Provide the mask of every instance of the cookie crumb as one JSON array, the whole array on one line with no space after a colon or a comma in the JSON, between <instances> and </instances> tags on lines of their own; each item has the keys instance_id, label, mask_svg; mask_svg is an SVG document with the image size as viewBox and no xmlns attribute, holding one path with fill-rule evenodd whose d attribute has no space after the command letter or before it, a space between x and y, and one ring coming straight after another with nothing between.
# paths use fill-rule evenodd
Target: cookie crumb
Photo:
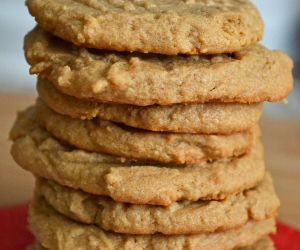
<instances>
[{"instance_id":1,"label":"cookie crumb","mask_svg":"<svg viewBox=\"0 0 300 250\"><path fill-rule=\"evenodd\" d=\"M101 79L97 81L96 80L95 84L92 85L92 91L97 94L98 93L100 93L108 84L107 80L103 79Z\"/></svg>"}]
</instances>

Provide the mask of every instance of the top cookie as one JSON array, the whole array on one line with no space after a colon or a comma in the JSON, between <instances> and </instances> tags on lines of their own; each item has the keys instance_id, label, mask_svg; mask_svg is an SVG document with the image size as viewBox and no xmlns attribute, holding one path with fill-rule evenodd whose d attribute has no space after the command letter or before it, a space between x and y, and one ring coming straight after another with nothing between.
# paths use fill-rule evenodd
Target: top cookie
<instances>
[{"instance_id":1,"label":"top cookie","mask_svg":"<svg viewBox=\"0 0 300 250\"><path fill-rule=\"evenodd\" d=\"M77 45L93 48L121 51L137 51L146 53L175 54L193 54L234 52L253 44L262 38L263 32L263 21L256 8L247 0L141 0L126 1L122 0L96 0L92 1L84 0L27 0L27 5L31 14L35 17L37 22L46 30Z\"/></svg>"}]
</instances>

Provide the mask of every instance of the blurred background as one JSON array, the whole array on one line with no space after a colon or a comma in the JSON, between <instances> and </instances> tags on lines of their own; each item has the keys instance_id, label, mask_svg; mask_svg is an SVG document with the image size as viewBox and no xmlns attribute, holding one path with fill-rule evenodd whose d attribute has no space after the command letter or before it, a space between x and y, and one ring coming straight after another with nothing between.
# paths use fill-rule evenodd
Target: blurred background
<instances>
[{"instance_id":1,"label":"blurred background","mask_svg":"<svg viewBox=\"0 0 300 250\"><path fill-rule=\"evenodd\" d=\"M300 228L300 110L300 0L253 0L260 10L265 21L265 39L261 42L271 49L281 49L287 52L295 61L295 87L288 99L288 105L279 104L266 104L264 116L262 122L263 139L265 146L267 165L273 174L278 192L282 202L282 208L280 214L280 219ZM24 202L31 197L33 185L33 177L15 165L9 153L8 132L15 118L16 110L21 110L35 101L35 76L29 76L28 67L23 55L23 37L35 24L34 20L28 13L23 0L0 0L0 111L0 149L0 206Z\"/></svg>"}]
</instances>

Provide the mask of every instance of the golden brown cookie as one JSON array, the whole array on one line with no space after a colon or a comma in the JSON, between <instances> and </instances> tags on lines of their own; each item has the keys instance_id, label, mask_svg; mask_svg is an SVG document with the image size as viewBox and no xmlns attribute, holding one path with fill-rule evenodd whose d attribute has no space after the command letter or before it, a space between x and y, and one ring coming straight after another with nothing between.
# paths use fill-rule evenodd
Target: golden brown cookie
<instances>
[{"instance_id":1,"label":"golden brown cookie","mask_svg":"<svg viewBox=\"0 0 300 250\"><path fill-rule=\"evenodd\" d=\"M43 129L37 127L33 108L20 114L11 132L11 138L14 142L11 151L14 158L19 165L38 176L53 180L62 185L77 189L81 189L89 193L109 196L117 201L138 204L169 205L174 202L180 200L196 201L200 199L223 199L230 195L253 187L264 179L265 171L262 146L259 142L250 153L242 157L228 158L221 161L191 165L162 164L128 160L124 158L119 158L99 153L90 153L61 143Z\"/></svg>"},{"instance_id":2,"label":"golden brown cookie","mask_svg":"<svg viewBox=\"0 0 300 250\"><path fill-rule=\"evenodd\" d=\"M279 51L270 51L261 45L256 45L242 51L231 54L200 56L166 56L106 52L85 49L76 47L36 28L25 37L25 54L28 62L32 65L30 72L41 76L51 81L61 92L78 98L87 99L99 102L109 102L145 106L155 104L168 105L178 103L228 102L249 103L268 101L278 101L287 96L292 87L292 61L287 55Z\"/></svg>"},{"instance_id":3,"label":"golden brown cookie","mask_svg":"<svg viewBox=\"0 0 300 250\"><path fill-rule=\"evenodd\" d=\"M139 249L156 250L168 249L177 250L196 249L209 250L213 249L220 250L227 250L252 245L261 238L270 233L275 231L275 223L274 219L270 219L258 222L252 221L248 222L245 226L238 228L226 231L207 234L189 235L168 236L160 234L148 235L141 235L121 234L104 231L98 227L90 225L86 225L75 222L63 216L58 213L42 199L34 199L29 214L29 225L30 229L37 239L44 247L50 249L79 250L94 250L103 249L118 250L122 249L133 250Z\"/></svg>"},{"instance_id":4,"label":"golden brown cookie","mask_svg":"<svg viewBox=\"0 0 300 250\"><path fill-rule=\"evenodd\" d=\"M195 104L183 105L185 104L176 104L168 106L162 106L156 105L141 107L132 105L120 104L108 104L82 100L59 92L50 82L41 80L37 83L37 88L40 98L52 109L58 113L83 120L97 118L117 122L133 127L154 131L161 131L183 133L225 134L230 134L243 131L250 129L256 125L261 115L262 109L262 104L215 103Z\"/></svg>"},{"instance_id":5,"label":"golden brown cookie","mask_svg":"<svg viewBox=\"0 0 300 250\"><path fill-rule=\"evenodd\" d=\"M164 133L147 131L119 125L112 122L103 120L96 118L92 120L80 120L56 113L49 108L39 99L34 107L37 113L37 120L40 125L45 128L56 138L78 148L93 152L106 153L131 159L149 160L167 163L177 163L182 164L189 163L193 164L202 162L222 159L227 157L238 156L248 153L255 144L259 134L259 128L255 127L249 131L235 133L230 135L215 135L193 134Z\"/></svg>"},{"instance_id":6,"label":"golden brown cookie","mask_svg":"<svg viewBox=\"0 0 300 250\"><path fill-rule=\"evenodd\" d=\"M254 245L247 247L242 248L239 250L276 250L273 242L269 237L263 237L263 238L257 241Z\"/></svg>"},{"instance_id":7,"label":"golden brown cookie","mask_svg":"<svg viewBox=\"0 0 300 250\"><path fill-rule=\"evenodd\" d=\"M263 237L263 238L259 240L251 246L247 247L244 247L236 249L237 250L275 250L274 244L273 244L272 240L268 237ZM39 243L36 243L34 244L27 249L29 250L50 250L45 248Z\"/></svg>"},{"instance_id":8,"label":"golden brown cookie","mask_svg":"<svg viewBox=\"0 0 300 250\"><path fill-rule=\"evenodd\" d=\"M35 191L36 195L42 197L53 207L68 218L87 224L95 225L105 230L121 233L136 234L147 234L160 233L169 235L182 234L192 234L207 233L226 230L242 226L251 220L261 221L273 217L277 212L279 205L279 201L275 193L271 177L268 173L264 180L257 187L232 196L222 201L202 201L194 202L184 201L174 203L167 207L147 205L136 205L116 202L109 198L102 196L93 195L77 190L62 186L52 181L48 181L45 179L37 179Z\"/></svg>"},{"instance_id":9,"label":"golden brown cookie","mask_svg":"<svg viewBox=\"0 0 300 250\"><path fill-rule=\"evenodd\" d=\"M94 48L121 51L140 51L145 53L176 54L221 53L238 51L260 40L263 34L263 22L256 8L247 0L236 1L232 0L221 1L217 0L210 1L200 0L172 0L120 1L98 0L91 1L83 0L27 0L27 5L31 14L43 28L64 39L79 45Z\"/></svg>"}]
</instances>

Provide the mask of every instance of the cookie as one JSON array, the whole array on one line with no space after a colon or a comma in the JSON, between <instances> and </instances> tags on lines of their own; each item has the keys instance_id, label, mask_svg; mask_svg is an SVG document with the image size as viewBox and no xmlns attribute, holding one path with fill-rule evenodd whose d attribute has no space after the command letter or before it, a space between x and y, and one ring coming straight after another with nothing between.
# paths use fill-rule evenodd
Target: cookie
<instances>
[{"instance_id":1,"label":"cookie","mask_svg":"<svg viewBox=\"0 0 300 250\"><path fill-rule=\"evenodd\" d=\"M241 157L229 158L219 161L190 165L162 164L128 160L124 158L119 158L104 154L87 152L61 143L42 128L34 127L38 123L34 119L34 110L30 109L20 114L11 132L10 137L14 142L12 146L11 153L18 164L38 176L53 180L62 185L76 189L80 189L89 193L109 196L117 201L138 204L168 205L179 200L187 200L196 201L200 199L223 199L231 195L253 187L264 179L265 169L262 146L259 142L250 153Z\"/></svg>"},{"instance_id":2,"label":"cookie","mask_svg":"<svg viewBox=\"0 0 300 250\"><path fill-rule=\"evenodd\" d=\"M36 28L25 37L25 53L27 60L31 66L31 73L38 74L52 82L61 92L75 97L94 101L145 106L156 104L167 105L178 103L229 102L248 103L267 101L278 101L287 96L292 87L292 61L287 55L279 51L270 51L259 45L255 45L248 49L231 54L200 56L166 56L105 52L91 50L75 47L71 44L54 37L44 32L40 28Z\"/></svg>"},{"instance_id":3,"label":"cookie","mask_svg":"<svg viewBox=\"0 0 300 250\"><path fill-rule=\"evenodd\" d=\"M247 0L236 1L232 0L221 1L215 0L211 1L199 0L185 1L179 0L123 1L116 1L98 0L94 1L78 0L27 0L27 5L31 14L42 27L56 35L75 44L87 47L110 50L123 51L135 51L165 54L190 54L209 53L209 54L238 51L260 40L263 35L263 21L256 8Z\"/></svg>"},{"instance_id":4,"label":"cookie","mask_svg":"<svg viewBox=\"0 0 300 250\"><path fill-rule=\"evenodd\" d=\"M248 131L236 133L229 135L180 134L176 133L168 133L152 132L133 128L119 125L112 122L103 120L96 118L92 120L83 120L72 118L56 113L49 108L39 99L34 108L36 109L38 122L41 126L46 128L51 134L60 140L78 148L93 152L106 153L131 159L135 159L155 161L167 163L176 163L183 164L188 163L192 164L221 159L234 156L239 156L249 152L255 143L258 137L259 131L257 127Z\"/></svg>"},{"instance_id":5,"label":"cookie","mask_svg":"<svg viewBox=\"0 0 300 250\"><path fill-rule=\"evenodd\" d=\"M56 249L73 250L78 249L82 250L105 249L115 250L124 249L129 249L166 250L170 249L175 250L196 249L209 250L214 249L227 250L251 245L264 236L275 231L275 223L274 219L257 222L253 221L248 222L245 226L227 231L207 234L168 236L160 234L148 235L141 235L121 234L110 232L103 230L98 227L90 225L86 225L75 222L63 216L58 213L42 199L36 199L33 202L29 214L29 227L31 231L37 239L43 246L49 249Z\"/></svg>"},{"instance_id":6,"label":"cookie","mask_svg":"<svg viewBox=\"0 0 300 250\"><path fill-rule=\"evenodd\" d=\"M273 241L268 237L263 237L263 238L259 240L253 245L248 247L242 248L239 250L275 250L275 247Z\"/></svg>"},{"instance_id":7,"label":"cookie","mask_svg":"<svg viewBox=\"0 0 300 250\"><path fill-rule=\"evenodd\" d=\"M58 113L83 120L97 118L112 121L136 128L160 132L164 131L168 132L185 133L222 134L229 134L249 130L257 124L262 112L262 104L215 103L195 104L183 105L185 104L178 104L167 106L160 106L156 105L141 107L132 105L120 104L108 104L82 100L77 98L60 93L50 82L41 80L37 85L37 89L40 97L50 108Z\"/></svg>"},{"instance_id":8,"label":"cookie","mask_svg":"<svg viewBox=\"0 0 300 250\"><path fill-rule=\"evenodd\" d=\"M36 195L45 199L56 210L68 217L82 223L95 225L107 231L132 234L149 234L160 233L169 235L182 234L194 234L207 233L226 230L239 227L251 220L261 221L275 216L279 205L279 201L275 193L271 177L268 173L263 182L254 188L228 198L222 201L202 201L192 202L184 201L174 203L167 207L144 205L135 205L116 202L109 198L102 196L92 195L84 192L59 185L52 181L48 181L44 179L37 179L35 191Z\"/></svg>"},{"instance_id":9,"label":"cookie","mask_svg":"<svg viewBox=\"0 0 300 250\"><path fill-rule=\"evenodd\" d=\"M244 247L236 249L237 250L275 250L274 245L272 241L269 237L263 237L263 238L259 240L251 246L247 247ZM34 244L27 249L29 250L47 250L46 248L42 247L43 246L38 243L36 243Z\"/></svg>"}]
</instances>

